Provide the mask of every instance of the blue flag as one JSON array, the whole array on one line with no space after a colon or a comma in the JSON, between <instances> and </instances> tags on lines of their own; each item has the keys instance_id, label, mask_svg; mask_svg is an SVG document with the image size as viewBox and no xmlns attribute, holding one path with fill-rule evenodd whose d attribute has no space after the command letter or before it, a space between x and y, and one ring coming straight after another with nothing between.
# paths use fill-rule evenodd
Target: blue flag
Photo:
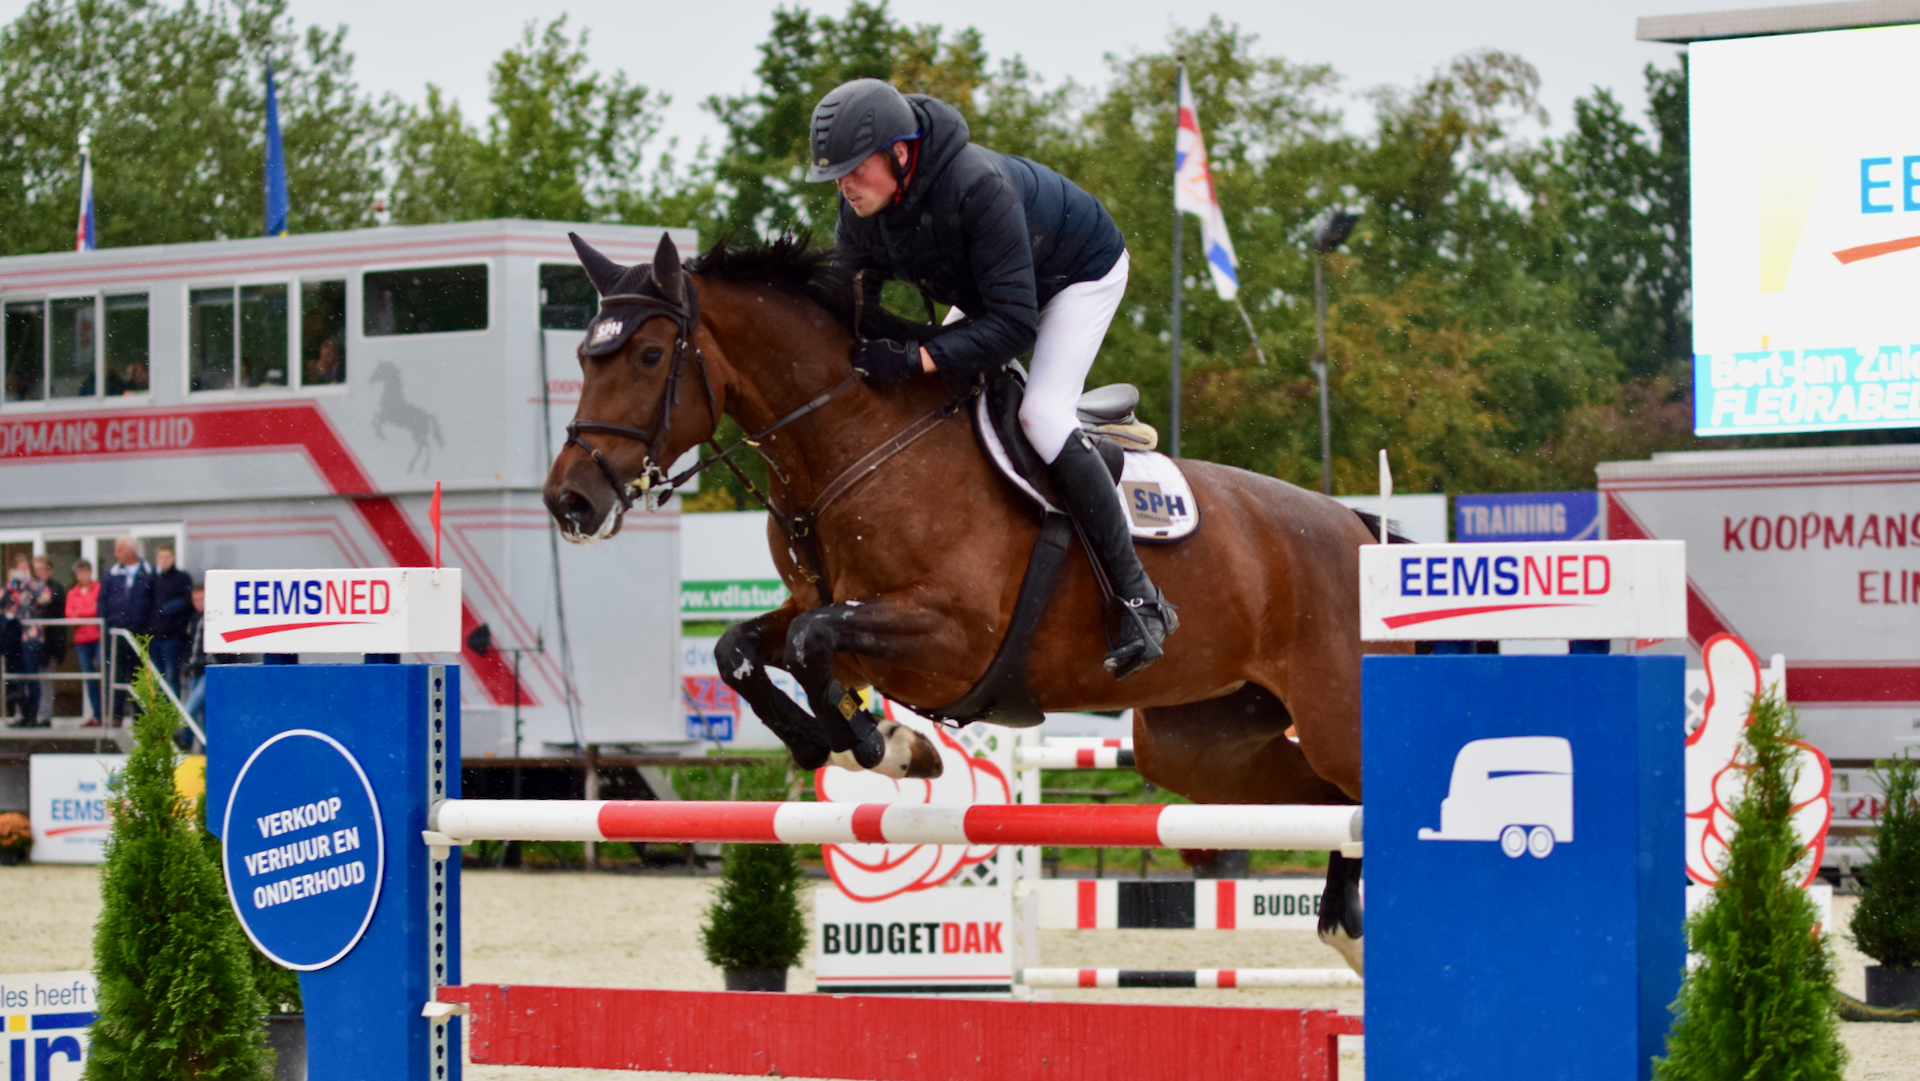
<instances>
[{"instance_id":1,"label":"blue flag","mask_svg":"<svg viewBox=\"0 0 1920 1081\"><path fill-rule=\"evenodd\" d=\"M272 65L269 58L266 68L266 148L265 171L265 231L268 236L288 235L289 202L286 171Z\"/></svg>"}]
</instances>

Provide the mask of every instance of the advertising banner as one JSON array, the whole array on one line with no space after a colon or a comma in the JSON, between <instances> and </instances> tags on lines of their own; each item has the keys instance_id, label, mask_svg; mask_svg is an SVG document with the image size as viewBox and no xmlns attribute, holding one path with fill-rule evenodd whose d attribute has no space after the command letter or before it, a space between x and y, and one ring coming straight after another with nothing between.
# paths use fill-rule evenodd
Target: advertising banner
<instances>
[{"instance_id":1,"label":"advertising banner","mask_svg":"<svg viewBox=\"0 0 1920 1081\"><path fill-rule=\"evenodd\" d=\"M461 572L456 568L362 568L297 570L209 570L206 575L206 635L209 651L280 653L322 652L383 653L458 652L462 649Z\"/></svg>"},{"instance_id":2,"label":"advertising banner","mask_svg":"<svg viewBox=\"0 0 1920 1081\"><path fill-rule=\"evenodd\" d=\"M109 826L108 780L126 764L125 754L34 754L29 759L30 801L29 815L33 833L32 861L38 863L102 863Z\"/></svg>"},{"instance_id":3,"label":"advertising banner","mask_svg":"<svg viewBox=\"0 0 1920 1081\"><path fill-rule=\"evenodd\" d=\"M76 1081L81 1077L89 1044L87 1028L93 1022L97 1005L97 984L91 972L79 970L0 976L0 1072L8 1081Z\"/></svg>"},{"instance_id":4,"label":"advertising banner","mask_svg":"<svg viewBox=\"0 0 1920 1081\"><path fill-rule=\"evenodd\" d=\"M1686 635L1686 546L1671 542L1592 542L1449 545L1367 545L1360 547L1362 639L1366 640L1555 639L1674 638Z\"/></svg>"},{"instance_id":5,"label":"advertising banner","mask_svg":"<svg viewBox=\"0 0 1920 1081\"><path fill-rule=\"evenodd\" d=\"M1514 541L1574 541L1599 539L1599 508L1597 491L1571 491L1504 494L1461 495L1454 497L1456 519L1455 540L1461 542Z\"/></svg>"},{"instance_id":6,"label":"advertising banner","mask_svg":"<svg viewBox=\"0 0 1920 1081\"><path fill-rule=\"evenodd\" d=\"M966 886L948 886L911 892L872 902L851 898L834 885L815 886L817 989L827 993L1011 993L1013 978L1011 897L1009 891Z\"/></svg>"},{"instance_id":7,"label":"advertising banner","mask_svg":"<svg viewBox=\"0 0 1920 1081\"><path fill-rule=\"evenodd\" d=\"M1695 431L1702 436L1920 426L1920 322L1910 301L1920 277L1920 116L1871 103L1903 100L1908 92L1907 63L1920 45L1920 25L1693 42L1690 75Z\"/></svg>"}]
</instances>

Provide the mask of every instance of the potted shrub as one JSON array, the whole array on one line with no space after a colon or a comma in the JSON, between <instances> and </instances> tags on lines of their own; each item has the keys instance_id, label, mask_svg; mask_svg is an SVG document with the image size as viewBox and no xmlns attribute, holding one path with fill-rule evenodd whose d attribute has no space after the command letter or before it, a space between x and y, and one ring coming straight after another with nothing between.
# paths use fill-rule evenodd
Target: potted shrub
<instances>
[{"instance_id":1,"label":"potted shrub","mask_svg":"<svg viewBox=\"0 0 1920 1081\"><path fill-rule=\"evenodd\" d=\"M0 813L0 866L13 866L22 861L31 849L32 841L30 822L26 815L16 812Z\"/></svg>"},{"instance_id":2,"label":"potted shrub","mask_svg":"<svg viewBox=\"0 0 1920 1081\"><path fill-rule=\"evenodd\" d=\"M707 960L724 971L727 990L756 991L785 991L788 968L798 962L807 944L807 930L797 894L802 875L797 854L791 845L739 844L726 847L720 884L701 931Z\"/></svg>"},{"instance_id":3,"label":"potted shrub","mask_svg":"<svg viewBox=\"0 0 1920 1081\"><path fill-rule=\"evenodd\" d=\"M1883 793L1883 811L1873 841L1873 858L1862 870L1863 888L1851 921L1851 936L1860 951L1880 963L1866 967L1866 999L1870 1006L1920 1008L1920 761L1905 756L1877 763L1874 773Z\"/></svg>"}]
</instances>

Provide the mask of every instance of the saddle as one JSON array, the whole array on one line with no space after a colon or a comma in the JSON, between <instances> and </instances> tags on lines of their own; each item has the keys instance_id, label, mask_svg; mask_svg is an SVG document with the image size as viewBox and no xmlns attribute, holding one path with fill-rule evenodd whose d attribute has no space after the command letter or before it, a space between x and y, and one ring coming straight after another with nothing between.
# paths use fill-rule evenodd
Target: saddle
<instances>
[{"instance_id":1,"label":"saddle","mask_svg":"<svg viewBox=\"0 0 1920 1081\"><path fill-rule=\"evenodd\" d=\"M1012 727L1031 727L1043 722L1044 714L1032 698L1026 668L1034 631L1049 601L1074 535L1071 520L1059 507L1044 462L1028 442L1017 420L1025 388L1025 372L1017 363L991 378L974 411L975 431L984 453L1008 482L1027 496L1041 513L1041 530L1024 576L1007 632L982 678L959 701L925 712L935 718L965 724L981 720ZM1136 386L1116 383L1087 392L1078 402L1078 419L1110 471L1136 543L1172 543L1191 535L1199 526L1199 508L1187 480L1172 460L1156 452L1157 432L1134 415L1140 398Z\"/></svg>"}]
</instances>

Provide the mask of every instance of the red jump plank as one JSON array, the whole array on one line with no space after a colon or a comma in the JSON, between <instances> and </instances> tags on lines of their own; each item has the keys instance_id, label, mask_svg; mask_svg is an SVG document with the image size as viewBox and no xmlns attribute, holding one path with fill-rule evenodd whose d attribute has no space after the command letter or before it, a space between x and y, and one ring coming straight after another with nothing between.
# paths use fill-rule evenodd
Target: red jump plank
<instances>
[{"instance_id":1,"label":"red jump plank","mask_svg":"<svg viewBox=\"0 0 1920 1081\"><path fill-rule=\"evenodd\" d=\"M489 1064L897 1081L1185 1081L1256 1075L1274 1081L1337 1081L1337 1035L1362 1033L1362 1019L1329 1011L1080 1003L1033 1003L947 999L474 985L439 989L439 1000L469 1003L468 1029L472 1062Z\"/></svg>"}]
</instances>

